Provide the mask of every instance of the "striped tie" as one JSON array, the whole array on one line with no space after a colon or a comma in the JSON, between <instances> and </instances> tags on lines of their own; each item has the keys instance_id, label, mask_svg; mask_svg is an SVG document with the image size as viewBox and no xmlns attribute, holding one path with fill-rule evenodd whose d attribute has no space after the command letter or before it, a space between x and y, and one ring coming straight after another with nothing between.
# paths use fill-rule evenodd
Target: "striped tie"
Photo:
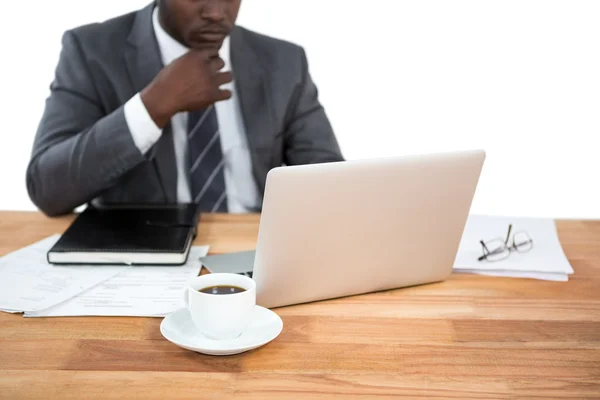
<instances>
[{"instance_id":1,"label":"striped tie","mask_svg":"<svg viewBox=\"0 0 600 400\"><path fill-rule=\"evenodd\" d=\"M216 110L213 105L207 109L188 113L188 142L190 166L190 175L191 197L193 202L199 204L201 212L227 212L226 189L224 175L224 161L220 141L220 135Z\"/></svg>"}]
</instances>

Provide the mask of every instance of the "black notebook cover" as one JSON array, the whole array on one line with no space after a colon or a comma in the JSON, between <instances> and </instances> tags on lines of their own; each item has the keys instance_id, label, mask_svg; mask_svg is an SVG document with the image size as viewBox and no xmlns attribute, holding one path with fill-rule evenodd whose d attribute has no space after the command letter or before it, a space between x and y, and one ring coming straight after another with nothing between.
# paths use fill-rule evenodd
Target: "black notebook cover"
<instances>
[{"instance_id":1,"label":"black notebook cover","mask_svg":"<svg viewBox=\"0 0 600 400\"><path fill-rule=\"evenodd\" d=\"M115 264L180 265L186 262L190 246L195 236L199 215L197 204L183 204L170 206L154 206L99 208L89 207L81 213L48 253L48 262L55 264Z\"/></svg>"}]
</instances>

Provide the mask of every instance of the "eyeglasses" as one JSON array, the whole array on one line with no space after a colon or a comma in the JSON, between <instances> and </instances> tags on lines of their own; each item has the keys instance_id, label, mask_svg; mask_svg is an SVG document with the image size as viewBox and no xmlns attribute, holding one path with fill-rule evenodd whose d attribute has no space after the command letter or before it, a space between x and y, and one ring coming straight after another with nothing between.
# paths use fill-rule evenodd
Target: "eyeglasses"
<instances>
[{"instance_id":1,"label":"eyeglasses","mask_svg":"<svg viewBox=\"0 0 600 400\"><path fill-rule=\"evenodd\" d=\"M527 233L523 231L516 232L513 236L511 241L512 223L508 228L506 239L498 238L488 241L481 240L480 243L482 245L483 255L477 259L480 261L494 262L503 260L509 257L514 251L522 253L525 253L529 251L533 248L533 241Z\"/></svg>"}]
</instances>

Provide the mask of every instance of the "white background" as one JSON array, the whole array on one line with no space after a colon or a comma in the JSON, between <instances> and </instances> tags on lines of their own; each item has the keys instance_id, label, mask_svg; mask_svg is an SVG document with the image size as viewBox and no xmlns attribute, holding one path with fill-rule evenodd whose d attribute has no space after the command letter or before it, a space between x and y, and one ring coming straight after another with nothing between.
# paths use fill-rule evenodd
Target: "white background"
<instances>
[{"instance_id":1,"label":"white background","mask_svg":"<svg viewBox=\"0 0 600 400\"><path fill-rule=\"evenodd\" d=\"M366 0L243 0L239 23L243 26L304 45L308 54L312 73L345 155L349 159L478 148L486 149L488 156L473 205L472 212L562 218L600 218L600 162L598 140L600 129L600 2L568 0L432 1ZM25 172L33 139L57 61L62 31L86 23L99 21L146 6L148 0L37 0L3 2L0 30L2 132L0 136L0 209L35 210L25 190Z\"/></svg>"}]
</instances>

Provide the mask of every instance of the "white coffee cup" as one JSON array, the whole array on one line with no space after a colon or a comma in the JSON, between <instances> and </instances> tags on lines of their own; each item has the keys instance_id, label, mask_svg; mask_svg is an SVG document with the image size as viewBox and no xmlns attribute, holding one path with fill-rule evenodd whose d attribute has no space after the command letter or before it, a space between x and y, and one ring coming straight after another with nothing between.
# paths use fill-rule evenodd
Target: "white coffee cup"
<instances>
[{"instance_id":1,"label":"white coffee cup","mask_svg":"<svg viewBox=\"0 0 600 400\"><path fill-rule=\"evenodd\" d=\"M218 340L227 340L237 338L246 330L250 323L256 303L256 286L255 281L248 277L243 275L228 273L216 273L195 277L189 281L184 298L194 324L200 333L209 339ZM209 294L198 291L213 286L235 286L245 289L245 291L231 294Z\"/></svg>"}]
</instances>

